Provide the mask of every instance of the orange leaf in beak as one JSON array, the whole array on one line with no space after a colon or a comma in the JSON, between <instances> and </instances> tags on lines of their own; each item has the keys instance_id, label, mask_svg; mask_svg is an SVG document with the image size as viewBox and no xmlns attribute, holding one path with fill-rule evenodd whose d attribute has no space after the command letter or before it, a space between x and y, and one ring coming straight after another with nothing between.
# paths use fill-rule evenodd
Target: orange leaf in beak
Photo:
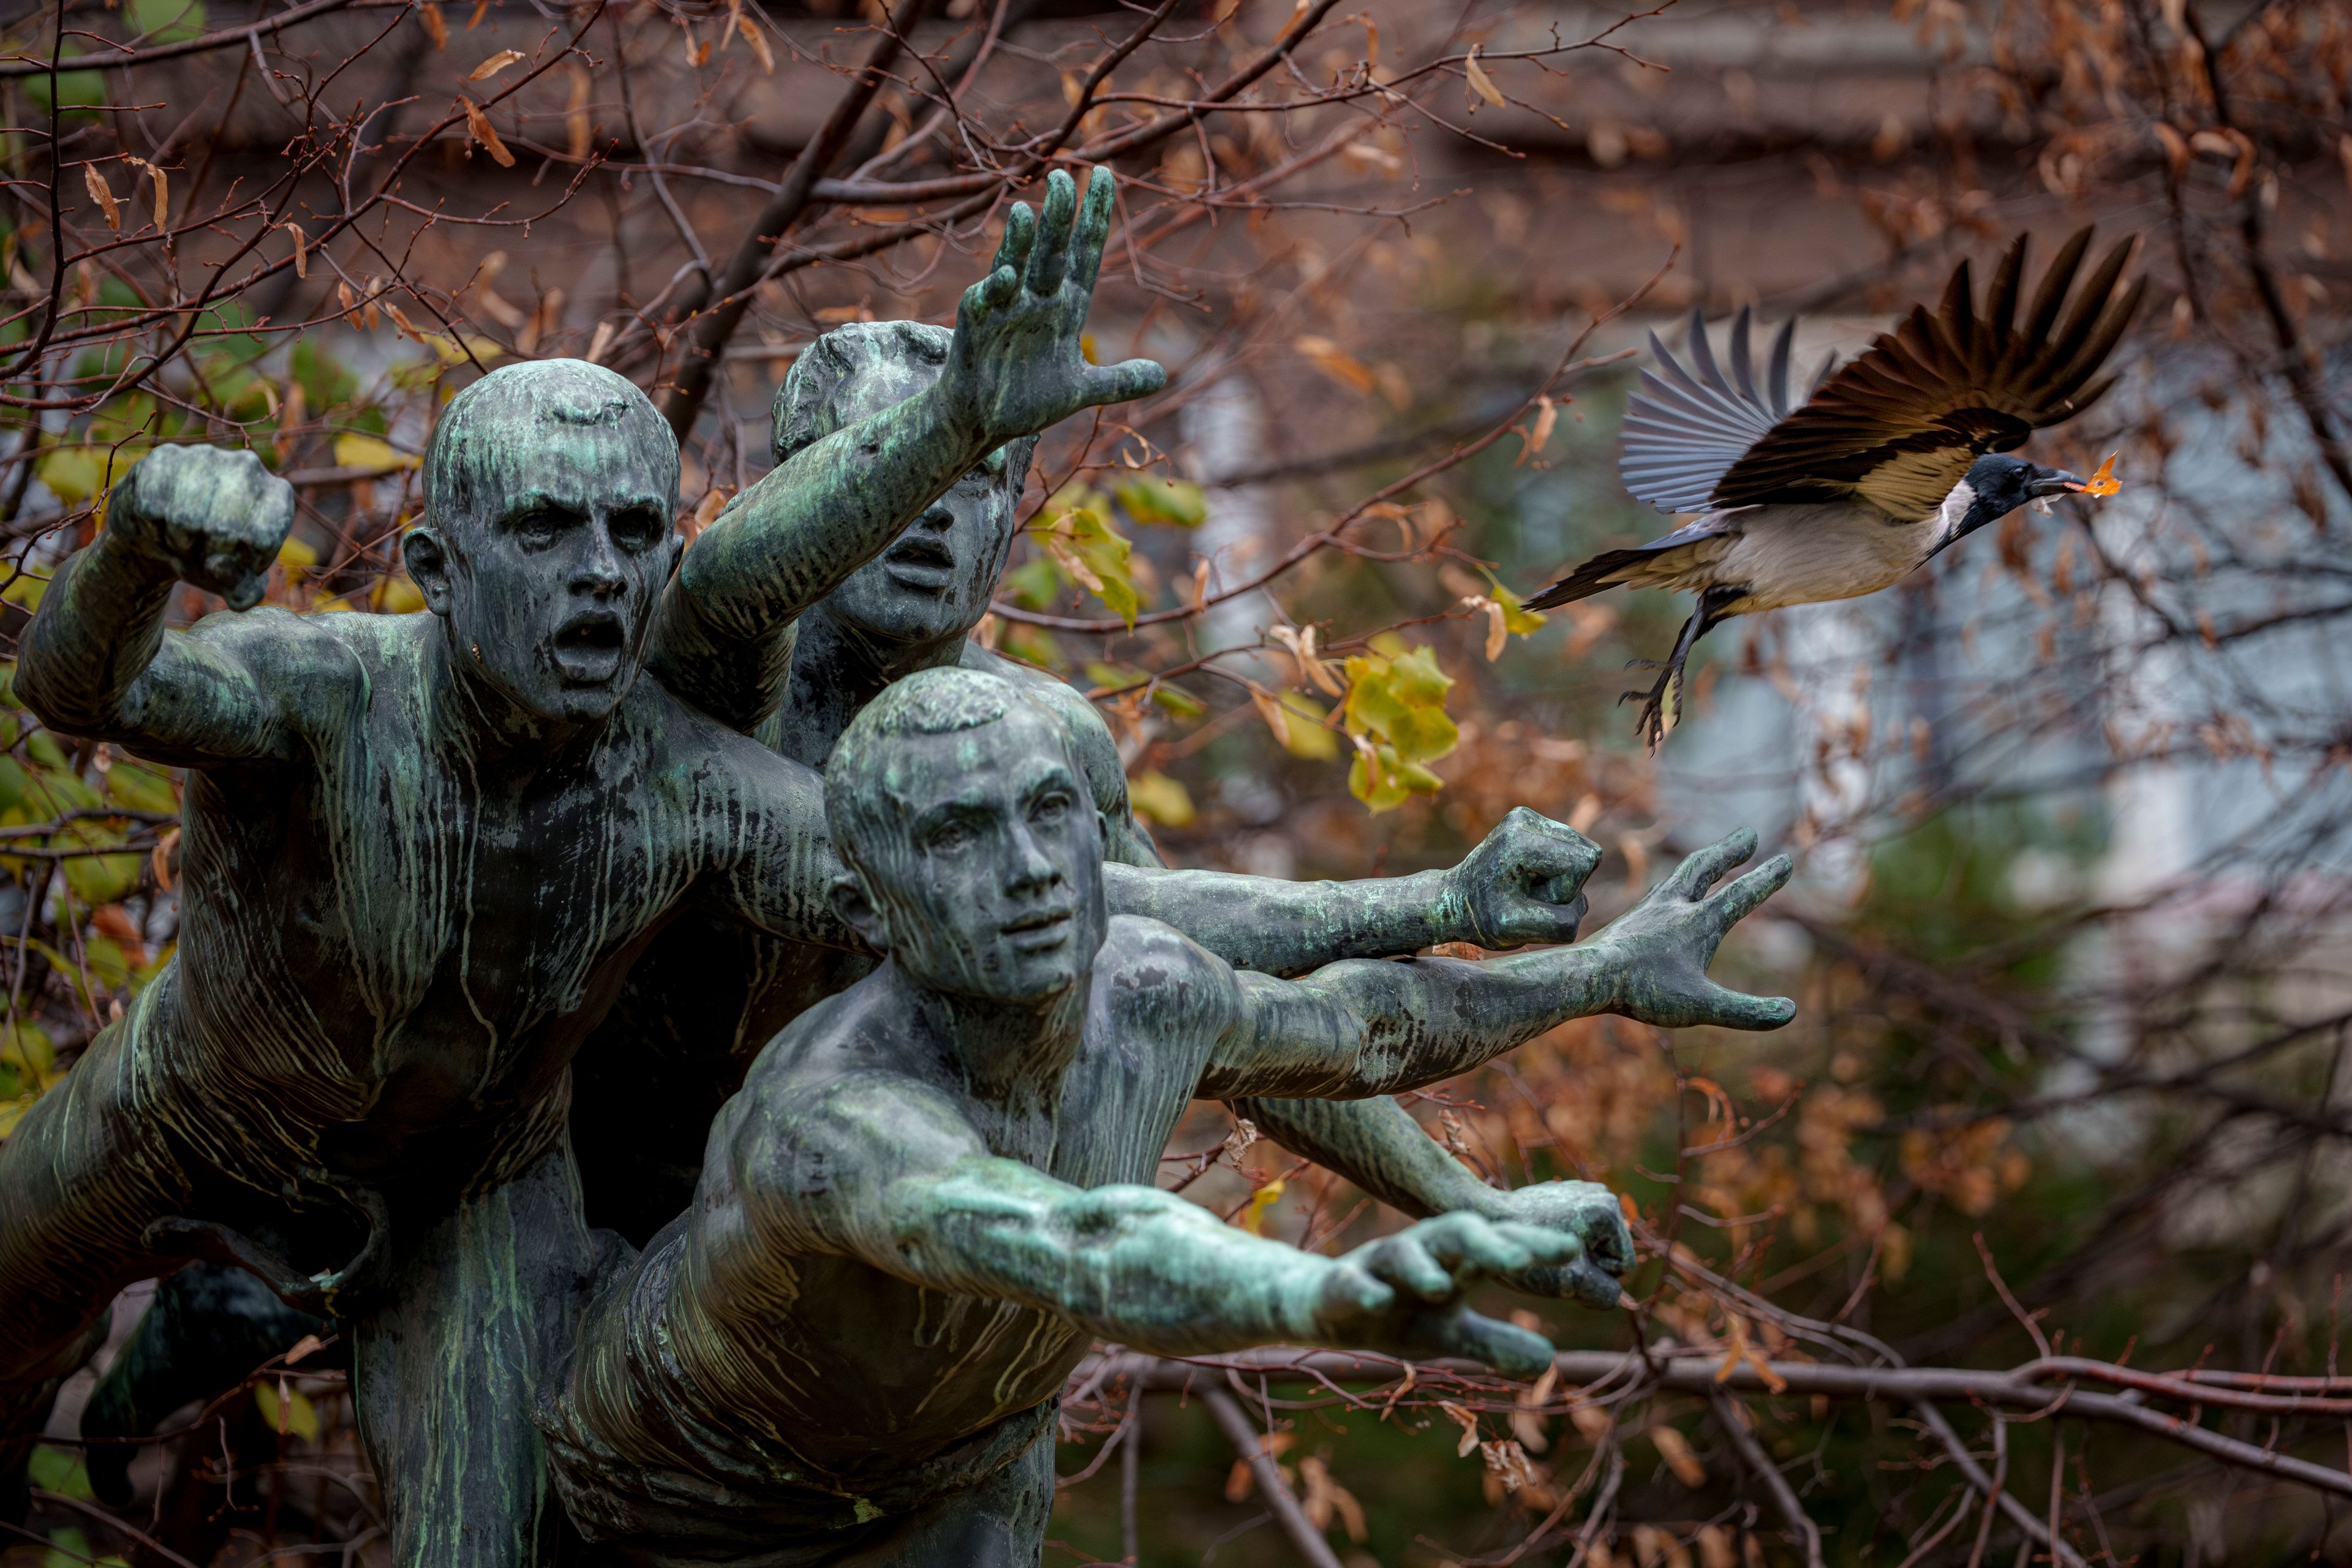
<instances>
[{"instance_id":1,"label":"orange leaf in beak","mask_svg":"<svg viewBox=\"0 0 2352 1568\"><path fill-rule=\"evenodd\" d=\"M2086 496L2103 498L2118 493L2121 488L2120 481L2113 477L2113 469L2117 455L2111 453L2088 482L2070 488Z\"/></svg>"}]
</instances>

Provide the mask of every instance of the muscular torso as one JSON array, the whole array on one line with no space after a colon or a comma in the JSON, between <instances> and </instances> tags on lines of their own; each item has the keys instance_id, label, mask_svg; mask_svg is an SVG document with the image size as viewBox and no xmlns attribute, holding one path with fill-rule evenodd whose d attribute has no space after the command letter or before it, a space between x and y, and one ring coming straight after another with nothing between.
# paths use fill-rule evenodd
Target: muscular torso
<instances>
[{"instance_id":1,"label":"muscular torso","mask_svg":"<svg viewBox=\"0 0 2352 1568\"><path fill-rule=\"evenodd\" d=\"M211 767L193 773L186 797L182 944L159 1005L141 1009L142 1049L235 1119L217 1129L226 1167L261 1180L310 1164L370 1185L460 1184L526 1162L560 1129L564 1069L646 942L718 873L798 841L806 854L824 855L813 780L806 821L749 824L740 777L751 749L640 679L609 725L553 754L497 756L457 745L431 710L425 642L441 627L426 618L329 616L288 625L303 640L308 689L294 708L290 760Z\"/></svg>"},{"instance_id":2,"label":"muscular torso","mask_svg":"<svg viewBox=\"0 0 2352 1568\"><path fill-rule=\"evenodd\" d=\"M871 1004L879 981L858 985L804 1016L768 1047L715 1126L696 1205L609 1293L583 1335L584 1359L572 1385L600 1438L627 1464L704 1471L714 1442L729 1469L782 1477L813 1473L850 1490L963 1443L1052 1397L1091 1342L1088 1331L1051 1310L925 1287L822 1246L825 1186L887 1181L891 1171L835 1168L805 1152L825 1117L887 1112L892 1082L905 1081L955 1097L993 1154L1020 1161L1076 1186L1153 1183L1158 1158L1234 1014L1225 968L1165 925L1115 917L1095 970L1078 1054L1046 1108L1010 1114L971 1098L950 1066L918 1058ZM729 1303L724 1324L699 1316L706 1302ZM696 1277L680 1289L673 1269Z\"/></svg>"}]
</instances>

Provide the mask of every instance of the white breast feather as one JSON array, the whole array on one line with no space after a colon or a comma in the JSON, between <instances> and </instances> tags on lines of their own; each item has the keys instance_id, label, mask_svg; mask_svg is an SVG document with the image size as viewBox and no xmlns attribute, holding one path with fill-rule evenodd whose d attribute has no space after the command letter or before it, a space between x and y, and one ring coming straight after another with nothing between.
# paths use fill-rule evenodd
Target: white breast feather
<instances>
[{"instance_id":1,"label":"white breast feather","mask_svg":"<svg viewBox=\"0 0 2352 1568\"><path fill-rule=\"evenodd\" d=\"M1733 608L1736 615L1864 595L1893 584L1927 560L1945 533L1942 513L1911 523L1892 522L1876 508L1853 501L1757 507L1741 518L1738 535L1710 574L1717 583L1746 585L1749 594Z\"/></svg>"}]
</instances>

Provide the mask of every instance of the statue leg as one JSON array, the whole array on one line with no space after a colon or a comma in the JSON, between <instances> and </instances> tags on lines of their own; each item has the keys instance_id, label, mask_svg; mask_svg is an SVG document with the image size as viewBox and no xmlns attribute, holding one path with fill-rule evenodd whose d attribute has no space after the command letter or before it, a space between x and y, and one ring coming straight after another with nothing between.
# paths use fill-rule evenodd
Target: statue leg
<instances>
[{"instance_id":1,"label":"statue leg","mask_svg":"<svg viewBox=\"0 0 2352 1568\"><path fill-rule=\"evenodd\" d=\"M120 1023L105 1028L61 1082L35 1104L0 1147L0 1519L22 1517L22 1464L46 1421L56 1389L102 1342L109 1302L124 1286L177 1265L150 1254L141 1238L150 1223L184 1208L191 1184L182 1154L149 1107L158 1094L153 1078L133 1070L129 1031Z\"/></svg>"},{"instance_id":2,"label":"statue leg","mask_svg":"<svg viewBox=\"0 0 2352 1568\"><path fill-rule=\"evenodd\" d=\"M549 1488L543 1447L531 1414L543 1381L559 1363L584 1303L596 1250L581 1215L578 1184L566 1142L515 1179L467 1200L413 1237L397 1239L383 1303L353 1324L353 1390L362 1439L382 1486L395 1568L530 1568L551 1559L561 1511Z\"/></svg>"}]
</instances>

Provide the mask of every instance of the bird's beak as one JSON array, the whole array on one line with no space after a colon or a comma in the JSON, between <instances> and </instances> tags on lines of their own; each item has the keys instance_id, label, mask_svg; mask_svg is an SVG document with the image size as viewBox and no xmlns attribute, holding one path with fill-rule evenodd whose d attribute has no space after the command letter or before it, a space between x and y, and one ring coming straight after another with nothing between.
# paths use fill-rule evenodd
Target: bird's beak
<instances>
[{"instance_id":1,"label":"bird's beak","mask_svg":"<svg viewBox=\"0 0 2352 1568\"><path fill-rule=\"evenodd\" d=\"M2042 471L2027 484L2027 494L2033 499L2041 499L2062 493L2084 491L2088 486L2079 476L2066 470L2050 469Z\"/></svg>"}]
</instances>

